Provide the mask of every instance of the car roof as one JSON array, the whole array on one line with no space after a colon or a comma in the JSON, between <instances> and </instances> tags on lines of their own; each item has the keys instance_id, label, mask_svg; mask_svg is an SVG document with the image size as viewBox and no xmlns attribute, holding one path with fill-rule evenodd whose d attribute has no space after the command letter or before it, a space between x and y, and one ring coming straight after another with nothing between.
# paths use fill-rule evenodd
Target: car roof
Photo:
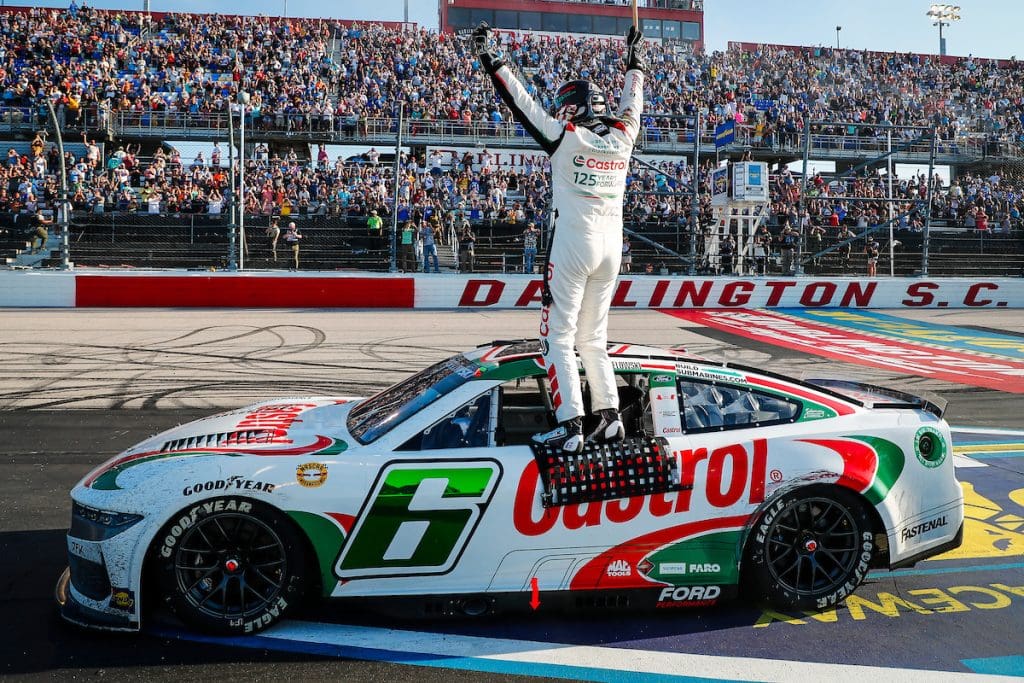
<instances>
[{"instance_id":1,"label":"car roof","mask_svg":"<svg viewBox=\"0 0 1024 683\"><path fill-rule=\"evenodd\" d=\"M483 362L500 364L511 361L532 358L538 358L542 355L540 341L536 339L519 339L517 340L498 340L481 345L464 354L468 359ZM664 360L673 362L680 361L694 361L707 362L704 358L689 353L680 346L669 350L647 346L614 341L608 343L608 355L613 360Z\"/></svg>"}]
</instances>

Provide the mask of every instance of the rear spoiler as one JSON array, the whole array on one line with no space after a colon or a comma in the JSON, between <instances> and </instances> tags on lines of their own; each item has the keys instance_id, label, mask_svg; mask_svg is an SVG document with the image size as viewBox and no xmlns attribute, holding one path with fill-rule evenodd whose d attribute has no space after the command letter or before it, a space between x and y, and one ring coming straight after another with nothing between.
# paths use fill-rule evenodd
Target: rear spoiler
<instances>
[{"instance_id":1,"label":"rear spoiler","mask_svg":"<svg viewBox=\"0 0 1024 683\"><path fill-rule=\"evenodd\" d=\"M944 399L936 397L924 398L897 390L861 382L833 379L805 379L806 383L838 394L849 400L862 406L874 409L919 409L931 413L940 418L944 415L948 402Z\"/></svg>"}]
</instances>

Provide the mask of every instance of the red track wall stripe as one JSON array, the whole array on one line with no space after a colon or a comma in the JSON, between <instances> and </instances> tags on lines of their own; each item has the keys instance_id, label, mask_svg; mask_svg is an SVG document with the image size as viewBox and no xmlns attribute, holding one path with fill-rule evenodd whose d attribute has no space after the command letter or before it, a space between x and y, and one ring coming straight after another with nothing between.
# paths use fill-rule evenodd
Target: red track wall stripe
<instances>
[{"instance_id":1,"label":"red track wall stripe","mask_svg":"<svg viewBox=\"0 0 1024 683\"><path fill-rule=\"evenodd\" d=\"M76 307L192 307L277 308L313 307L322 308L410 308L414 306L414 280L410 278L311 277L294 278L278 277L173 276L128 276L76 275Z\"/></svg>"}]
</instances>

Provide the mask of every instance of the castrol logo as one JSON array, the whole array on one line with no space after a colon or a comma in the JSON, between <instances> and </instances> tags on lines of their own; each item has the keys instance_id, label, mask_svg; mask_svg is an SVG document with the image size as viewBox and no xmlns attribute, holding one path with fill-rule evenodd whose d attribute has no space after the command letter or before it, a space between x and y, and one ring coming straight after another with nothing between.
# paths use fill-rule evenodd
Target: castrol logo
<instances>
[{"instance_id":1,"label":"castrol logo","mask_svg":"<svg viewBox=\"0 0 1024 683\"><path fill-rule=\"evenodd\" d=\"M627 167L627 162L623 160L602 160L582 155L576 155L573 159L574 166L599 171L612 171L625 170Z\"/></svg>"},{"instance_id":2,"label":"castrol logo","mask_svg":"<svg viewBox=\"0 0 1024 683\"><path fill-rule=\"evenodd\" d=\"M764 501L767 465L767 443L763 438L748 444L731 444L710 451L705 448L672 452L682 463L681 482L684 490L541 509L539 504L541 484L538 468L534 460L528 463L520 479L514 500L513 523L518 532L527 536L541 536L560 526L569 531L608 524L628 523L641 516L662 517L689 512L695 498L713 508L724 509L739 505L757 505ZM706 478L702 485L694 486L697 467L703 463L706 468Z\"/></svg>"}]
</instances>

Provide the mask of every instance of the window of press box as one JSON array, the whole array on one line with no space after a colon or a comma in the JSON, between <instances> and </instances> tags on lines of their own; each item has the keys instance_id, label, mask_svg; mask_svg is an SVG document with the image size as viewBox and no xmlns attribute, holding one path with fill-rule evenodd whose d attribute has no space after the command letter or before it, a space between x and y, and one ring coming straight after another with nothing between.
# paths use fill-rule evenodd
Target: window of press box
<instances>
[{"instance_id":1,"label":"window of press box","mask_svg":"<svg viewBox=\"0 0 1024 683\"><path fill-rule=\"evenodd\" d=\"M474 27L478 25L482 22L485 22L489 25L494 26L494 11L490 9L485 9L473 8L470 10L471 22Z\"/></svg>"},{"instance_id":2,"label":"window of press box","mask_svg":"<svg viewBox=\"0 0 1024 683\"><path fill-rule=\"evenodd\" d=\"M646 38L662 38L661 27L661 20L655 19L645 19L647 18L641 20L641 27L642 32Z\"/></svg>"},{"instance_id":3,"label":"window of press box","mask_svg":"<svg viewBox=\"0 0 1024 683\"><path fill-rule=\"evenodd\" d=\"M519 12L508 10L494 10L494 25L496 28L513 30L519 29L518 20Z\"/></svg>"},{"instance_id":4,"label":"window of press box","mask_svg":"<svg viewBox=\"0 0 1024 683\"><path fill-rule=\"evenodd\" d=\"M688 433L712 431L721 431L751 427L791 423L799 417L802 405L798 402L745 388L697 381L681 377L678 382L679 390L679 402L685 429Z\"/></svg>"},{"instance_id":5,"label":"window of press box","mask_svg":"<svg viewBox=\"0 0 1024 683\"><path fill-rule=\"evenodd\" d=\"M543 30L553 32L567 32L568 18L566 14L556 13L543 13L542 18Z\"/></svg>"},{"instance_id":6,"label":"window of press box","mask_svg":"<svg viewBox=\"0 0 1024 683\"><path fill-rule=\"evenodd\" d=\"M624 36L632 25L632 21L631 17L621 17L617 19L617 29L615 33L620 36Z\"/></svg>"},{"instance_id":7,"label":"window of press box","mask_svg":"<svg viewBox=\"0 0 1024 683\"><path fill-rule=\"evenodd\" d=\"M473 27L470 11L468 8L459 8L453 7L448 9L448 22L452 29L464 29Z\"/></svg>"},{"instance_id":8,"label":"window of press box","mask_svg":"<svg viewBox=\"0 0 1024 683\"><path fill-rule=\"evenodd\" d=\"M568 17L568 31L572 33L583 33L588 34L592 32L592 19L590 15L582 14L570 14Z\"/></svg>"},{"instance_id":9,"label":"window of press box","mask_svg":"<svg viewBox=\"0 0 1024 683\"><path fill-rule=\"evenodd\" d=\"M662 38L674 39L680 37L680 22L671 20L663 20L662 25Z\"/></svg>"},{"instance_id":10,"label":"window of press box","mask_svg":"<svg viewBox=\"0 0 1024 683\"><path fill-rule=\"evenodd\" d=\"M519 30L542 30L541 19L541 13L532 11L523 11L519 13Z\"/></svg>"},{"instance_id":11,"label":"window of press box","mask_svg":"<svg viewBox=\"0 0 1024 683\"><path fill-rule=\"evenodd\" d=\"M617 25L617 21L615 17L609 16L596 15L592 17L593 19L593 30L595 34L608 35L618 34Z\"/></svg>"},{"instance_id":12,"label":"window of press box","mask_svg":"<svg viewBox=\"0 0 1024 683\"><path fill-rule=\"evenodd\" d=\"M683 39L697 41L701 40L701 25L696 22L682 22L682 32L681 36Z\"/></svg>"}]
</instances>

